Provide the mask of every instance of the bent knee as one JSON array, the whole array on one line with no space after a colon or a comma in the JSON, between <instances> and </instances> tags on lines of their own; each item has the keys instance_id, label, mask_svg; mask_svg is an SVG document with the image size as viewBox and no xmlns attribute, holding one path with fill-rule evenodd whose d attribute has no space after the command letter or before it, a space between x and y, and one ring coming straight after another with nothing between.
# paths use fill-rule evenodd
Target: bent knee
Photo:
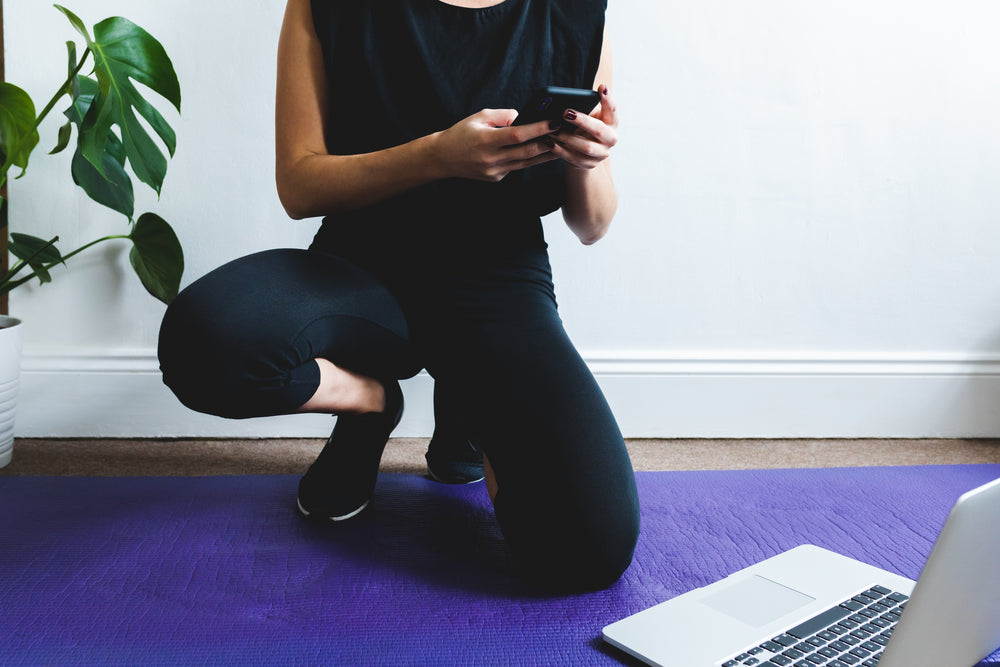
<instances>
[{"instance_id":1,"label":"bent knee","mask_svg":"<svg viewBox=\"0 0 1000 667\"><path fill-rule=\"evenodd\" d=\"M523 526L502 525L516 563L527 578L542 588L564 592L575 592L604 589L611 586L621 578L631 564L640 531L638 504L627 503L616 512L604 512L588 515L582 512L573 517L572 511L550 516ZM501 512L498 506L498 519Z\"/></svg>"}]
</instances>

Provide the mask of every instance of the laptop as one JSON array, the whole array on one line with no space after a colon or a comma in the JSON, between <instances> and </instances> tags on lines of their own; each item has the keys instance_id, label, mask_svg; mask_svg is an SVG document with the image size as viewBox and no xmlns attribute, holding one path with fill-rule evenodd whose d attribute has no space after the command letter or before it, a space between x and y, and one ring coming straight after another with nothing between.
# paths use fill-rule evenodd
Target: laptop
<instances>
[{"instance_id":1,"label":"laptop","mask_svg":"<svg viewBox=\"0 0 1000 667\"><path fill-rule=\"evenodd\" d=\"M953 507L917 582L813 545L803 545L760 562L712 584L681 595L604 627L602 636L609 643L650 664L673 667L971 667L1000 646L1000 478L962 495Z\"/></svg>"}]
</instances>

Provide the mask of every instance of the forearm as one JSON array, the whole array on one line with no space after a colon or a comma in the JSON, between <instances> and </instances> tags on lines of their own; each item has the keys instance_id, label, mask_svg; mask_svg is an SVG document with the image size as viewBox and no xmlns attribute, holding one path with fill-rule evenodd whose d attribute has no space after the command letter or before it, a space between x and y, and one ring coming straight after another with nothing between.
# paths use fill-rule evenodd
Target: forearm
<instances>
[{"instance_id":1,"label":"forearm","mask_svg":"<svg viewBox=\"0 0 1000 667\"><path fill-rule=\"evenodd\" d=\"M567 166L566 183L566 200L562 209L564 219L568 226L584 244L589 245L596 242L606 234L617 208L617 193L612 179L609 161L606 160L592 169L579 169Z\"/></svg>"},{"instance_id":2,"label":"forearm","mask_svg":"<svg viewBox=\"0 0 1000 667\"><path fill-rule=\"evenodd\" d=\"M441 178L445 176L435 155L434 145L437 135L429 135L399 146L371 153L355 155L331 155L324 153L304 153L277 165L277 185L279 197L287 213L295 219L321 216L368 206Z\"/></svg>"}]
</instances>

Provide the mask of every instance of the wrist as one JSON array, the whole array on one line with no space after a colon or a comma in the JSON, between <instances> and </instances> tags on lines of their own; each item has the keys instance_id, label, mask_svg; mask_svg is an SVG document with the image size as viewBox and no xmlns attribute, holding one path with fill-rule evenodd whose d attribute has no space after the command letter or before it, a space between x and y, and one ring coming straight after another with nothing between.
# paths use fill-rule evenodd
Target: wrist
<instances>
[{"instance_id":1,"label":"wrist","mask_svg":"<svg viewBox=\"0 0 1000 667\"><path fill-rule=\"evenodd\" d=\"M433 181L447 178L451 175L447 169L448 162L444 156L443 141L445 131L439 131L415 140L420 144L419 148L421 158L420 163L429 181Z\"/></svg>"}]
</instances>

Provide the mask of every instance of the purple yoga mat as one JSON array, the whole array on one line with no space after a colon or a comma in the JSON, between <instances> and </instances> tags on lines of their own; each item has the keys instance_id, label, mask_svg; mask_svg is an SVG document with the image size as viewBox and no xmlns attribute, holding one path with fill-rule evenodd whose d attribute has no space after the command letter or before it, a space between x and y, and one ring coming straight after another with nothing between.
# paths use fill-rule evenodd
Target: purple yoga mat
<instances>
[{"instance_id":1,"label":"purple yoga mat","mask_svg":"<svg viewBox=\"0 0 1000 667\"><path fill-rule=\"evenodd\" d=\"M915 579L952 504L960 494L1000 475L1000 465L889 468L637 473L644 526L633 564L621 581L607 591L559 597L534 594L513 576L482 485L454 488L409 475L381 475L373 506L356 519L334 526L314 526L293 513L296 476L139 478L0 477L0 663L5 665L88 664L169 664L618 665L635 663L599 640L602 626L803 542L811 542Z\"/></svg>"}]
</instances>

